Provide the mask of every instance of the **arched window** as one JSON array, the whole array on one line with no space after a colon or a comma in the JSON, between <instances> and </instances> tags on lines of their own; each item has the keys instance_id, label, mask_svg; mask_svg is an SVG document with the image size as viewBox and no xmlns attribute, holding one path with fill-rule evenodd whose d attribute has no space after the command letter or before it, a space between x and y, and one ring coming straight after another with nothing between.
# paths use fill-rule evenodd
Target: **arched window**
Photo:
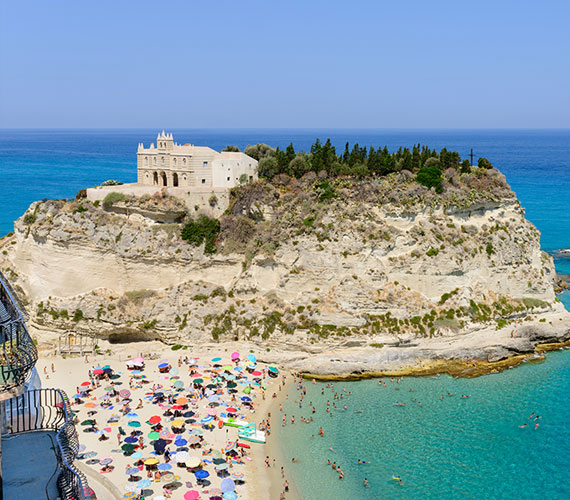
<instances>
[{"instance_id":1,"label":"arched window","mask_svg":"<svg viewBox=\"0 0 570 500\"><path fill-rule=\"evenodd\" d=\"M173 161L174 166L176 166L177 162L177 158L174 158Z\"/></svg>"},{"instance_id":2,"label":"arched window","mask_svg":"<svg viewBox=\"0 0 570 500\"><path fill-rule=\"evenodd\" d=\"M165 162L165 158L163 156L161 159L161 163L164 167Z\"/></svg>"},{"instance_id":3,"label":"arched window","mask_svg":"<svg viewBox=\"0 0 570 500\"><path fill-rule=\"evenodd\" d=\"M157 164L157 159L158 158L154 157L154 161L153 162L156 167Z\"/></svg>"},{"instance_id":4,"label":"arched window","mask_svg":"<svg viewBox=\"0 0 570 500\"><path fill-rule=\"evenodd\" d=\"M154 172L153 175L153 183L154 185L158 185L159 183L158 177L158 173L156 172Z\"/></svg>"},{"instance_id":5,"label":"arched window","mask_svg":"<svg viewBox=\"0 0 570 500\"><path fill-rule=\"evenodd\" d=\"M177 173L174 173L173 176L173 185L174 187L178 187L178 177Z\"/></svg>"},{"instance_id":6,"label":"arched window","mask_svg":"<svg viewBox=\"0 0 570 500\"><path fill-rule=\"evenodd\" d=\"M145 157L145 163L144 161L146 167L147 165L148 167L148 157Z\"/></svg>"},{"instance_id":7,"label":"arched window","mask_svg":"<svg viewBox=\"0 0 570 500\"><path fill-rule=\"evenodd\" d=\"M165 186L167 186L167 177L165 173L166 172L161 172L162 185Z\"/></svg>"},{"instance_id":8,"label":"arched window","mask_svg":"<svg viewBox=\"0 0 570 500\"><path fill-rule=\"evenodd\" d=\"M183 165L186 166L186 158L183 158Z\"/></svg>"}]
</instances>

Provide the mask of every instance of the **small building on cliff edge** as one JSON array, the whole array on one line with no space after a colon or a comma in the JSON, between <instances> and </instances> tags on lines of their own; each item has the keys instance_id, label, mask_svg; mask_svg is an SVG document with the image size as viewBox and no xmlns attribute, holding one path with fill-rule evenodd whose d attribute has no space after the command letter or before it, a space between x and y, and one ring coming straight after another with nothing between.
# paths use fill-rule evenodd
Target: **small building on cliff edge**
<instances>
[{"instance_id":1,"label":"small building on cliff edge","mask_svg":"<svg viewBox=\"0 0 570 500\"><path fill-rule=\"evenodd\" d=\"M137 183L108 186L101 186L87 189L87 198L92 201L102 200L111 192L118 192L128 195L140 196L161 193L183 199L188 208L193 210L197 207L218 216L226 209L229 202L229 191L232 187L257 180L257 160L241 152L218 152L209 147L175 143L172 134L163 131L157 135L156 144L152 143L146 148L139 142L137 153ZM215 197L216 205L211 203Z\"/></svg>"}]
</instances>

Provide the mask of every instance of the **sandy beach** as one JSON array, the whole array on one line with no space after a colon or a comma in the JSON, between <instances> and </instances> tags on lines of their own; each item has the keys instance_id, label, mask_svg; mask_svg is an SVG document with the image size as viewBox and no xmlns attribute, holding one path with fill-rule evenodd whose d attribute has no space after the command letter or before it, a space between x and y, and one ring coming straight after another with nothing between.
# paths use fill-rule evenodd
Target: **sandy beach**
<instances>
[{"instance_id":1,"label":"sandy beach","mask_svg":"<svg viewBox=\"0 0 570 500\"><path fill-rule=\"evenodd\" d=\"M235 482L235 489L225 490L224 498L244 498L256 500L280 498L282 481L276 467L265 468L265 456L277 456L277 447L270 436L266 445L238 439L238 428L220 424L220 419L229 416L228 407L236 407L235 418L259 425L279 399L271 396L285 394L286 387L279 391L284 373L280 372L278 378L268 377L267 364L257 363L253 372L248 365L247 352L240 353L241 361L232 363L229 353L221 346L217 353L213 348L173 351L158 342L150 342L119 346L112 355L61 358L44 353L36 365L43 387L59 387L66 391L72 402L72 408L77 414L77 426L83 457L78 461L82 470L87 469L90 484L98 494L100 500L108 498L136 498L138 493L146 499L207 499L221 495L223 476ZM200 468L210 475L200 482L194 473L177 463L176 455L183 457L187 450L189 462L195 459L201 462ZM144 358L145 368L139 373L127 370L126 362L140 356ZM167 441L170 460L152 448L155 441L163 438ZM107 366L112 378L93 376L93 372ZM165 399L158 403L155 395L163 391ZM227 379L236 384L235 389L227 389ZM158 462L150 467L142 463L149 460ZM126 452L123 447L130 442L132 450ZM138 471L125 474L139 463ZM193 384L199 375L203 383ZM289 493L286 500L298 498ZM250 447L234 446L238 442ZM159 365L166 365L159 373ZM102 481L94 481L98 474Z\"/></svg>"}]
</instances>

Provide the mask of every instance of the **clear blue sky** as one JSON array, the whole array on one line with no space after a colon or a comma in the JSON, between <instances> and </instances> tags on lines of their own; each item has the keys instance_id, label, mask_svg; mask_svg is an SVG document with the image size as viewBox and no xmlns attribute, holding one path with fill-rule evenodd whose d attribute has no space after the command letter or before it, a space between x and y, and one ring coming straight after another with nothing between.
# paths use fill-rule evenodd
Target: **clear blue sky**
<instances>
[{"instance_id":1,"label":"clear blue sky","mask_svg":"<svg viewBox=\"0 0 570 500\"><path fill-rule=\"evenodd\" d=\"M570 1L452 0L301 1L193 0L0 0L0 127L91 127L192 128L206 127L385 128L512 128L570 127Z\"/></svg>"}]
</instances>

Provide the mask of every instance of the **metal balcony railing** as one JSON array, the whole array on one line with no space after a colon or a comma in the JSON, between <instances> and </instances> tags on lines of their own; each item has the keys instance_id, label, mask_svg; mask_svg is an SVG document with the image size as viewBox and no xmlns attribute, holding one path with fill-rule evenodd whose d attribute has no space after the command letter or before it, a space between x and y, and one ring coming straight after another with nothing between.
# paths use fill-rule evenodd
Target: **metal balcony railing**
<instances>
[{"instance_id":1,"label":"metal balcony railing","mask_svg":"<svg viewBox=\"0 0 570 500\"><path fill-rule=\"evenodd\" d=\"M23 391L25 383L30 375L38 357L37 350L29 334L18 301L4 277L0 272L0 396L1 401Z\"/></svg>"},{"instance_id":2,"label":"metal balcony railing","mask_svg":"<svg viewBox=\"0 0 570 500\"><path fill-rule=\"evenodd\" d=\"M5 401L5 435L14 435L31 432L50 431L55 432L56 438L55 452L59 467L59 475L57 481L58 489L63 500L86 500L85 492L89 491L86 477L74 466L74 461L77 456L79 448L79 442L68 398L65 392L57 389L40 389L28 391L20 395Z\"/></svg>"}]
</instances>

